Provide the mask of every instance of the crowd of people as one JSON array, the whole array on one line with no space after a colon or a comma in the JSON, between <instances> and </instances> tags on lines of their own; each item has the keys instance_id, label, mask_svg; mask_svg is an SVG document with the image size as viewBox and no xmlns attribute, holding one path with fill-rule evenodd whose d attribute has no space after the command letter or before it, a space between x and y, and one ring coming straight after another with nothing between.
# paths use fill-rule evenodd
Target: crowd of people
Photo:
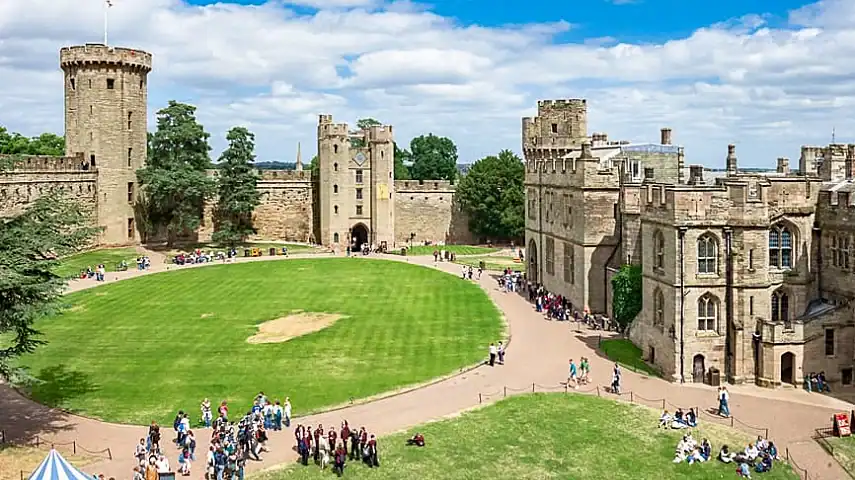
<instances>
[{"instance_id":1,"label":"crowd of people","mask_svg":"<svg viewBox=\"0 0 855 480\"><path fill-rule=\"evenodd\" d=\"M298 425L294 431L296 443L295 449L300 456L300 462L305 466L309 465L309 458L312 457L314 461L322 470L328 468L332 462L332 469L338 476L342 476L348 461L360 461L370 468L380 467L376 435L370 434L364 426L358 429L350 427L348 421L344 420L338 431L332 426L325 431L322 424L318 424L314 429L310 426Z\"/></svg>"},{"instance_id":2,"label":"crowd of people","mask_svg":"<svg viewBox=\"0 0 855 480\"><path fill-rule=\"evenodd\" d=\"M804 378L804 389L810 392L831 393L831 389L829 383L827 382L825 372L823 371L818 373L812 372Z\"/></svg>"},{"instance_id":3,"label":"crowd of people","mask_svg":"<svg viewBox=\"0 0 855 480\"><path fill-rule=\"evenodd\" d=\"M718 455L718 460L723 463L733 463L737 465L736 473L741 477L750 478L752 471L756 473L763 473L771 471L778 454L775 444L759 436L755 442L747 444L743 451L731 452L728 445L723 445ZM673 463L681 463L686 462L690 464L707 462L711 459L712 447L709 441L705 437L699 444L693 437L691 432L687 432L677 444ZM663 426L663 420L660 420L660 427ZM662 418L668 416L666 411ZM673 422L677 422L675 416Z\"/></svg>"},{"instance_id":4,"label":"crowd of people","mask_svg":"<svg viewBox=\"0 0 855 480\"><path fill-rule=\"evenodd\" d=\"M104 264L98 264L94 269L90 266L80 272L79 279L90 279L94 278L97 282L104 282L106 274L106 268Z\"/></svg>"}]
</instances>

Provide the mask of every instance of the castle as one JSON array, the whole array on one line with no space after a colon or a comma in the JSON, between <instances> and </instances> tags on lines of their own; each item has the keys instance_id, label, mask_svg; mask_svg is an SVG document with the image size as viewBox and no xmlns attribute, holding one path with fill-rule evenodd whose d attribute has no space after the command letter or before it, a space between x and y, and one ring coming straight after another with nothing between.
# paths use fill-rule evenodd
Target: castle
<instances>
[{"instance_id":1,"label":"castle","mask_svg":"<svg viewBox=\"0 0 855 480\"><path fill-rule=\"evenodd\" d=\"M674 381L752 383L764 386L801 385L805 374L824 371L829 380L849 387L853 383L855 268L855 182L855 145L832 144L825 147L802 146L798 171L791 171L788 158L778 158L776 172L768 174L741 173L734 144L727 147L724 176L708 179L702 166L685 166L684 148L672 144L672 130L661 128L659 142L636 144L612 141L603 133L588 134L586 100L539 101L536 117L522 119L522 144L526 165L526 238L529 278L564 296L580 311L585 309L611 316L611 279L623 264L639 265L642 272L643 308L630 326L629 335L646 359Z\"/></svg>"},{"instance_id":2,"label":"castle","mask_svg":"<svg viewBox=\"0 0 855 480\"><path fill-rule=\"evenodd\" d=\"M317 172L304 171L298 155L297 171L267 170L259 172L258 188L262 199L253 216L258 231L253 240L310 242L343 249L346 245L367 243L390 248L416 243L431 242L463 243L472 241L467 218L455 201L455 186L449 181L400 181L394 179L394 147L392 126L373 127L365 131L351 131L345 123L334 123L331 115L320 115L317 132L319 166ZM77 200L103 229L97 243L107 246L133 245L154 239L139 230L137 170L144 166L147 156L147 78L152 69L152 54L140 50L93 44L60 49L60 65L64 75L66 157L24 156L13 170L0 173L0 216L16 214L46 191L59 189ZM212 205L207 205L201 226L191 240L208 241L213 233ZM217 170L210 170L208 175L216 177Z\"/></svg>"}]
</instances>

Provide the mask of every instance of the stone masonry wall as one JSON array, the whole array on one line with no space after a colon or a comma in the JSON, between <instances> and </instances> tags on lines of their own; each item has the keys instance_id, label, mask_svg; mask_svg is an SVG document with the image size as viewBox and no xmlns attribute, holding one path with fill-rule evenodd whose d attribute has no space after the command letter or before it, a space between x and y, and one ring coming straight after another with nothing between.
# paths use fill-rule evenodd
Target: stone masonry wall
<instances>
[{"instance_id":1,"label":"stone masonry wall","mask_svg":"<svg viewBox=\"0 0 855 480\"><path fill-rule=\"evenodd\" d=\"M23 156L15 169L4 173L0 173L0 217L12 216L20 213L29 205L42 195L52 190L62 190L69 198L78 200L82 208L93 210L97 203L97 172L93 170L83 170L80 166L81 158L71 157Z\"/></svg>"},{"instance_id":2,"label":"stone masonry wall","mask_svg":"<svg viewBox=\"0 0 855 480\"><path fill-rule=\"evenodd\" d=\"M460 208L454 198L455 186L447 181L427 181L408 180L395 182L395 245L405 245L410 239L412 233L416 234L412 241L419 244L425 241L453 243L473 243L475 239L468 227L468 217Z\"/></svg>"}]
</instances>

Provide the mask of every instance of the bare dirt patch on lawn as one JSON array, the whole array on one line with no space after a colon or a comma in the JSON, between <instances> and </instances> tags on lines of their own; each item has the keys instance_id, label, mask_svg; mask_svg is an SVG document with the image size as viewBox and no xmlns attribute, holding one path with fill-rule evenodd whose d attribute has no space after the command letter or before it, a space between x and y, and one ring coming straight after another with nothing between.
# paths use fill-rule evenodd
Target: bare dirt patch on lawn
<instances>
[{"instance_id":1,"label":"bare dirt patch on lawn","mask_svg":"<svg viewBox=\"0 0 855 480\"><path fill-rule=\"evenodd\" d=\"M17 446L5 445L0 450L0 480L20 480L22 471L25 478L32 473L35 468L39 466L49 452L49 449L29 446ZM63 456L76 467L81 468L88 464L92 463L93 459L86 456L79 455L75 455L70 452L62 451Z\"/></svg>"},{"instance_id":2,"label":"bare dirt patch on lawn","mask_svg":"<svg viewBox=\"0 0 855 480\"><path fill-rule=\"evenodd\" d=\"M281 343L297 337L316 332L328 327L345 316L338 314L299 312L263 323L258 326L258 332L246 341L252 344Z\"/></svg>"}]
</instances>

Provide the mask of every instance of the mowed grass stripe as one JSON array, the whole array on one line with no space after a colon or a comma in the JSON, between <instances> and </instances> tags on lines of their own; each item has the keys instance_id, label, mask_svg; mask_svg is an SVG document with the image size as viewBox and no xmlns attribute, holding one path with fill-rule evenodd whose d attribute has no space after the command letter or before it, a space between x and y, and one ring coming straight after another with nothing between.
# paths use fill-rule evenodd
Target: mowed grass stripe
<instances>
[{"instance_id":1,"label":"mowed grass stripe","mask_svg":"<svg viewBox=\"0 0 855 480\"><path fill-rule=\"evenodd\" d=\"M431 269L383 260L326 258L222 265L143 276L68 295L69 310L60 316L44 319L36 324L49 343L21 361L34 375L46 381L33 389L34 398L108 421L142 424L155 420L168 423L179 408L196 414L201 399L228 400L243 408L260 389L274 398L291 397L298 414L418 383L453 372L483 359L486 345L499 339L503 328L498 311L477 285ZM258 324L297 312L338 313L346 317L323 330L282 343L250 344L245 340L256 333Z\"/></svg>"}]
</instances>

